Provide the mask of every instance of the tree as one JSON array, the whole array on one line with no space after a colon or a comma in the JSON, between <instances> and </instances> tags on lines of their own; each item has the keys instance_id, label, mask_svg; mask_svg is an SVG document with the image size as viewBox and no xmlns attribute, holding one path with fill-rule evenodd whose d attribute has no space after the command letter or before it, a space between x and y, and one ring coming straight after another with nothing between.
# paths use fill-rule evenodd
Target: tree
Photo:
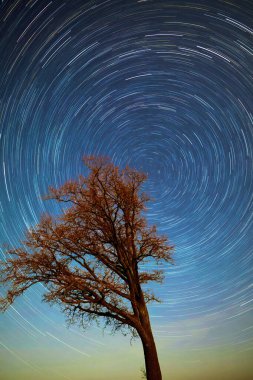
<instances>
[{"instance_id":1,"label":"tree","mask_svg":"<svg viewBox=\"0 0 253 380\"><path fill-rule=\"evenodd\" d=\"M55 217L43 216L39 224L28 231L22 248L8 249L9 259L1 263L0 280L7 288L7 294L0 302L3 312L19 296L34 284L43 283L48 291L44 296L44 301L60 304L70 323L79 322L84 327L91 321L102 317L106 325L110 325L114 331L121 329L126 333L126 328L141 339L145 356L146 374L148 380L158 380L162 379L155 342L152 331L147 307L147 303L157 300L151 291L143 290L142 285L152 281L163 281L163 272L156 270L146 270L142 265L149 261L156 263L172 261L173 247L168 244L166 237L158 236L155 226L149 227L143 214L146 208L146 203L149 199L142 191L142 185L146 179L146 175L128 167L121 170L107 159L99 157L85 157L84 162L90 171L87 177L81 176L75 181L69 181L58 189L50 188L48 198L56 200L64 206L62 215Z\"/></svg>"}]
</instances>

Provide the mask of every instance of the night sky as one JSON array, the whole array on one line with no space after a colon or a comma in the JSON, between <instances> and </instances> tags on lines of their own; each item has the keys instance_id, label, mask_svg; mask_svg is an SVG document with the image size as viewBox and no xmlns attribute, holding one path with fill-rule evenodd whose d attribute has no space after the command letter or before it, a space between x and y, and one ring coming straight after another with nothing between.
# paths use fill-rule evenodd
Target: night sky
<instances>
[{"instance_id":1,"label":"night sky","mask_svg":"<svg viewBox=\"0 0 253 380\"><path fill-rule=\"evenodd\" d=\"M176 247L175 265L166 264L164 268L166 275L164 285L153 285L155 293L164 301L149 308L164 380L240 380L253 379L253 282L253 217L253 167L253 2L245 0L148 1L110 0L104 1L56 0L2 1L0 12L0 245L18 246L26 229L37 223L42 213L49 212L53 214L59 211L52 201L43 200L49 185L56 187L81 173L86 174L81 157L88 154L110 156L115 164L123 167L127 164L149 174L144 188L153 198L148 207L147 217L150 224L157 224L159 233L167 234ZM85 333L76 326L66 327L65 319L58 308L40 302L45 288L39 285L30 290L0 317L0 378L4 380L64 380L139 380L144 362L141 344L119 334L111 336L109 331L93 325ZM2 248L0 258L5 259L5 252Z\"/></svg>"}]
</instances>

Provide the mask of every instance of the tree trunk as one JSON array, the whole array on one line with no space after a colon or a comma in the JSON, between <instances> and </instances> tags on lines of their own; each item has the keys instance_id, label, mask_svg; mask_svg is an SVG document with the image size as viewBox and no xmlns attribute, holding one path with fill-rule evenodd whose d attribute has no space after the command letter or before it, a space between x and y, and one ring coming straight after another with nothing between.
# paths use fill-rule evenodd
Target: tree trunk
<instances>
[{"instance_id":1,"label":"tree trunk","mask_svg":"<svg viewBox=\"0 0 253 380\"><path fill-rule=\"evenodd\" d=\"M138 325L135 327L141 339L143 347L145 361L146 373L146 380L162 380L162 375L159 362L158 357L157 351L153 335L148 311L142 290L138 281L136 281L135 284L137 288L135 297L137 301L137 306L139 321ZM133 309L135 309L135 305L133 305Z\"/></svg>"},{"instance_id":2,"label":"tree trunk","mask_svg":"<svg viewBox=\"0 0 253 380\"><path fill-rule=\"evenodd\" d=\"M145 337L141 337L142 342L143 346L145 360L146 372L146 376L147 380L162 380L162 376L159 363L158 358L156 347L151 329L150 327L150 331L145 331Z\"/></svg>"},{"instance_id":3,"label":"tree trunk","mask_svg":"<svg viewBox=\"0 0 253 380\"><path fill-rule=\"evenodd\" d=\"M141 306L139 303L140 319L141 326L138 330L138 332L142 342L145 360L146 372L146 376L147 380L162 380L162 376L158 358L156 347L152 331L147 308L143 298L143 302L141 302Z\"/></svg>"}]
</instances>

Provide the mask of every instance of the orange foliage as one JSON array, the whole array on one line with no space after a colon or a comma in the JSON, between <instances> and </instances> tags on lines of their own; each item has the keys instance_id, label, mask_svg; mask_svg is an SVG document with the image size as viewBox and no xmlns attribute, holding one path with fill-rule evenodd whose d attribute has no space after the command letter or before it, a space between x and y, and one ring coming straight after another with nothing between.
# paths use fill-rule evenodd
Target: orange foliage
<instances>
[{"instance_id":1,"label":"orange foliage","mask_svg":"<svg viewBox=\"0 0 253 380\"><path fill-rule=\"evenodd\" d=\"M105 158L84 157L84 162L90 171L87 177L80 176L77 181L69 181L58 189L50 188L49 198L69 205L60 217L44 216L36 227L28 231L22 248L8 250L10 257L7 262L3 262L0 272L2 282L8 286L7 296L0 301L2 309L6 309L14 300L32 285L41 282L47 287L48 291L44 297L47 302L60 303L70 322L78 321L83 324L99 317L104 317L105 321L116 329L126 327L143 338L149 327L149 319L145 303L156 299L152 293L143 291L141 285L150 281L162 281L162 272L140 270L140 265L153 258L157 263L164 261L171 262L172 246L167 243L167 238L157 235L155 226L149 227L144 216L146 202L150 199L140 190L146 178L144 174L128 167L122 171Z\"/></svg>"}]
</instances>

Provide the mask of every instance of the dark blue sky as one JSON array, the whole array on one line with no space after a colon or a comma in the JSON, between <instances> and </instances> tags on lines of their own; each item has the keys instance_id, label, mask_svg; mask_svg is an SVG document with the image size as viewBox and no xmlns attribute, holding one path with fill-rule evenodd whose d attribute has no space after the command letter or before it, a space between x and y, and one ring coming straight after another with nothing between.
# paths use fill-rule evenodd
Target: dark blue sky
<instances>
[{"instance_id":1,"label":"dark blue sky","mask_svg":"<svg viewBox=\"0 0 253 380\"><path fill-rule=\"evenodd\" d=\"M43 212L58 212L53 203L42 199L49 185L57 186L83 172L82 155L89 154L110 156L115 164L122 166L128 164L149 173L146 189L154 199L149 205L147 216L150 222L158 225L160 232L167 234L176 246L175 266L166 268L165 284L154 287L164 302L150 308L158 346L160 341L164 366L172 361L170 348L179 351L174 362L182 363L184 353L180 354L182 347L188 352L212 350L214 356L226 351L227 370L219 379L241 370L242 363L252 377L253 369L249 359L253 349L253 313L252 309L253 241L252 215L253 179L252 161L253 149L253 2L244 0L148 1L35 1L3 1L0 8L0 243L16 246L29 226L36 224ZM61 316L57 310L51 311L39 302L42 289L38 288L0 318L1 349L5 358L4 375L6 380L15 379L14 371L7 359L24 365L24 378L34 378L32 359L21 350L26 338L25 328L49 329L47 340L64 337L65 344L71 337L62 323L60 331L54 328ZM175 379L186 379L185 374L174 366ZM31 309L29 314L29 303L37 307L42 319ZM81 379L74 369L68 378ZM207 354L197 366L207 366ZM51 313L52 322L45 321L46 313ZM198 359L190 357L187 363L197 363ZM197 380L197 374L189 366L189 371ZM20 335L17 345L14 339L18 330ZM213 366L219 371L218 358ZM59 372L55 379L62 379L63 374ZM42 369L41 379L47 378ZM117 338L118 348L123 343ZM107 339L99 337L104 345ZM34 347L28 340L27 347Z\"/></svg>"}]
</instances>

